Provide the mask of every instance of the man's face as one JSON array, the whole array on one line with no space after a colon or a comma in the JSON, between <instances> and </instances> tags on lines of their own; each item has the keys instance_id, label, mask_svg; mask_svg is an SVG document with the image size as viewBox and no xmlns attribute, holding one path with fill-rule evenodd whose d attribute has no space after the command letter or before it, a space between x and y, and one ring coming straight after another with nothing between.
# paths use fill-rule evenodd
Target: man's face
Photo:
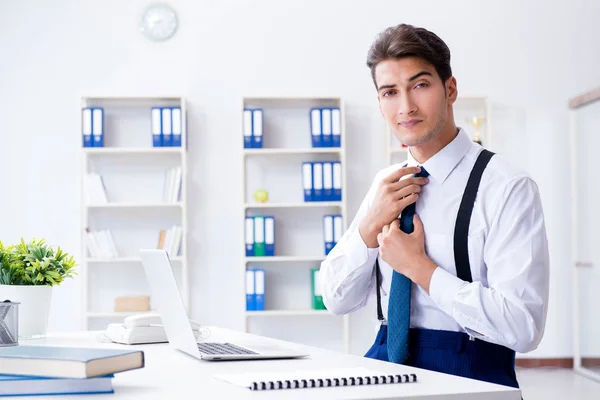
<instances>
[{"instance_id":1,"label":"man's face","mask_svg":"<svg viewBox=\"0 0 600 400\"><path fill-rule=\"evenodd\" d=\"M382 115L399 141L408 146L417 146L425 144L438 135L443 129L448 119L448 106L453 100L456 87L454 78L449 79L446 85L442 82L433 65L422 59L414 57L407 57L398 60L392 59L383 61L376 66L375 75L378 91L378 99ZM452 95L447 97L447 93Z\"/></svg>"}]
</instances>

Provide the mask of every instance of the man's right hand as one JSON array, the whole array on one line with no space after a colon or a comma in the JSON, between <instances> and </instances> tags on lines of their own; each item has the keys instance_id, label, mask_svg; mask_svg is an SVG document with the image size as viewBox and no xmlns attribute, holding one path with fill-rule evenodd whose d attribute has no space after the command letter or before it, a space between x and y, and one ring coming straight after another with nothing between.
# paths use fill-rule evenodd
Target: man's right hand
<instances>
[{"instance_id":1,"label":"man's right hand","mask_svg":"<svg viewBox=\"0 0 600 400\"><path fill-rule=\"evenodd\" d=\"M382 180L379 184L377 191L367 214L359 226L359 232L363 240L369 249L378 247L377 236L382 230L384 226L389 224L395 219L397 219L406 206L413 203L417 200L423 186L429 182L428 178L411 176L403 179L402 178L408 175L414 175L420 171L420 167L405 167L393 172Z\"/></svg>"}]
</instances>

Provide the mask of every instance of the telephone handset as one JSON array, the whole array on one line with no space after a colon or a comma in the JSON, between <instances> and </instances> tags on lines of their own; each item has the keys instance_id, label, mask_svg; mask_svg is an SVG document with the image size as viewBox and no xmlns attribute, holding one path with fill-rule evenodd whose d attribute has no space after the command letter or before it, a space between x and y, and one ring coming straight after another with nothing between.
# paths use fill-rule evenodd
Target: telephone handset
<instances>
[{"instance_id":1,"label":"telephone handset","mask_svg":"<svg viewBox=\"0 0 600 400\"><path fill-rule=\"evenodd\" d=\"M105 333L105 336L112 341L117 343L126 344L163 343L168 342L167 336L161 321L159 314L150 312L142 314L130 316L125 318L123 323L119 324L109 324ZM190 320L190 324L197 339L202 336L200 323Z\"/></svg>"}]
</instances>

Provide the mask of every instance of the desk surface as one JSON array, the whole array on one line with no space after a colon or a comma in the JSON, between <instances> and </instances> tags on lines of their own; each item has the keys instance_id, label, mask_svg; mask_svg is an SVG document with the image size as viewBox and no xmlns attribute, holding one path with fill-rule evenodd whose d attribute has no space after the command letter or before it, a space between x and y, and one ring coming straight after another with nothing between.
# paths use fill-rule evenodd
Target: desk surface
<instances>
[{"instance_id":1,"label":"desk surface","mask_svg":"<svg viewBox=\"0 0 600 400\"><path fill-rule=\"evenodd\" d=\"M407 399L475 399L516 400L521 398L520 391L516 389L424 370L327 350L209 326L211 334L207 341L230 341L234 343L275 343L308 352L311 357L294 360L266 360L214 362L198 360L174 349L168 344L158 344L129 346L112 343L103 343L97 339L100 332L81 332L66 334L49 334L46 339L20 341L20 345L38 345L88 347L134 348L144 350L146 362L145 368L116 374L113 381L115 393L110 395L84 395L68 396L73 399L89 399L98 400L119 398L136 399L168 399L205 398L266 399L285 398L298 399L310 396L311 400L336 398L351 399L375 398L380 399L398 398ZM214 378L213 374L245 372L280 372L301 369L345 368L350 367L364 367L387 373L417 373L418 382L397 384L342 387L252 391ZM36 396L31 399L40 399L44 397ZM46 396L55 400L57 396Z\"/></svg>"}]
</instances>

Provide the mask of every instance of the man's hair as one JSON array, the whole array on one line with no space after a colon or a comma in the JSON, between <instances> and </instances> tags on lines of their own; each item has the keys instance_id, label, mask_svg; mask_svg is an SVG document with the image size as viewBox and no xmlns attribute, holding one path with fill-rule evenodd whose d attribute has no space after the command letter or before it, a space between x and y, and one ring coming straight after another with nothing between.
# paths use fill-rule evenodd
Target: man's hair
<instances>
[{"instance_id":1,"label":"man's hair","mask_svg":"<svg viewBox=\"0 0 600 400\"><path fill-rule=\"evenodd\" d=\"M375 76L375 69L380 62L390 59L399 59L412 56L423 59L433 65L437 73L443 82L452 76L450 61L450 51L446 43L439 38L436 34L425 29L406 24L401 24L396 26L388 28L379 34L374 42L369 49L367 59L367 65L371 70L372 79L377 89L377 84Z\"/></svg>"}]
</instances>

